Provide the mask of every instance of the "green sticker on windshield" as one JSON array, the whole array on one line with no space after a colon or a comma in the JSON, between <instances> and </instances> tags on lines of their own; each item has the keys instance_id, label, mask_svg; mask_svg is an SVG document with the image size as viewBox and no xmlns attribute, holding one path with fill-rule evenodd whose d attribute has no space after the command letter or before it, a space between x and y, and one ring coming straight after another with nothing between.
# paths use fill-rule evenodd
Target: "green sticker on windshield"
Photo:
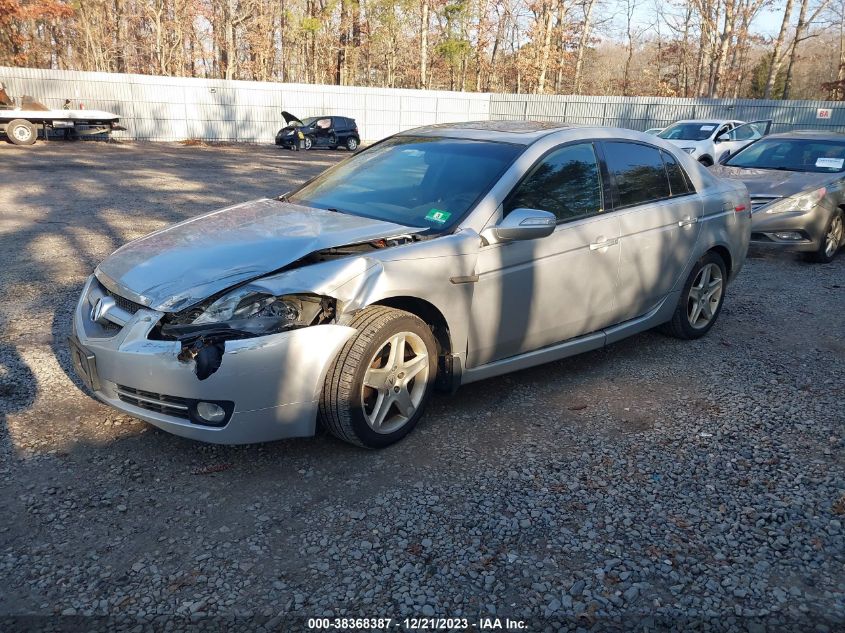
<instances>
[{"instance_id":1,"label":"green sticker on windshield","mask_svg":"<svg viewBox=\"0 0 845 633\"><path fill-rule=\"evenodd\" d=\"M432 208L425 217L426 220L440 224L444 223L451 217L451 213L443 210Z\"/></svg>"}]
</instances>

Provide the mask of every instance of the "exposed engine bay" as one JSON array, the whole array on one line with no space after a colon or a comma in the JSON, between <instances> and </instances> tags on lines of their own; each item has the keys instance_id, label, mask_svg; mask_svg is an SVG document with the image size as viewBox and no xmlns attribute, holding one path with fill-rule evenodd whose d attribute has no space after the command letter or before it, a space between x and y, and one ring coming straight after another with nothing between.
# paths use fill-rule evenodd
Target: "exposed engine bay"
<instances>
[{"instance_id":1,"label":"exposed engine bay","mask_svg":"<svg viewBox=\"0 0 845 633\"><path fill-rule=\"evenodd\" d=\"M195 361L195 373L201 381L213 374L221 365L226 341L269 335L300 328L336 322L337 306L336 298L305 293L276 296L254 293L245 295L232 310L233 317L243 313L243 318L230 318L216 323L205 316L224 298L237 291L237 287L216 294L199 304L178 312L166 314L149 334L153 339L181 341L182 347L177 359L183 362ZM422 239L418 236L401 235L393 237L315 251L271 274L280 274L294 269L345 258L365 256L374 251L402 245ZM250 287L247 282L241 288Z\"/></svg>"}]
</instances>

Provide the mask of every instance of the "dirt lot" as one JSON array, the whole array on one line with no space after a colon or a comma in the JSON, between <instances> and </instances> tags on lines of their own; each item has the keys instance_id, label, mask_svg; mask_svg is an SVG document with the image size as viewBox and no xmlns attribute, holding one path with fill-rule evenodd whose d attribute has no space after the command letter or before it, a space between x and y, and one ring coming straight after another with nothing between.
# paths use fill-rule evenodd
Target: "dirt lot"
<instances>
[{"instance_id":1,"label":"dirt lot","mask_svg":"<svg viewBox=\"0 0 845 633\"><path fill-rule=\"evenodd\" d=\"M99 260L129 239L227 203L281 193L347 155L343 152L290 153L273 148L86 143L40 145L23 149L0 144L0 625L0 631L46 628L49 616L69 630L146 626L297 630L312 616L388 617L428 616L523 619L528 629L845 630L845 388L845 254L829 266L808 265L794 257L754 256L730 290L720 321L706 339L685 344L650 332L594 353L462 388L455 397L436 396L424 421L405 442L380 452L361 451L327 436L247 447L212 447L173 437L95 402L72 380L64 341L81 284Z\"/></svg>"}]
</instances>

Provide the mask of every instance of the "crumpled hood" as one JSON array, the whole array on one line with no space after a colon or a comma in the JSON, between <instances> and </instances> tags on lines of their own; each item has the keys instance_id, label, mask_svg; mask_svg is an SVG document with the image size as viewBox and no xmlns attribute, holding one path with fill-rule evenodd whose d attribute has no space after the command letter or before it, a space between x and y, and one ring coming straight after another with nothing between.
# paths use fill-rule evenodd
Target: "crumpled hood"
<instances>
[{"instance_id":1,"label":"crumpled hood","mask_svg":"<svg viewBox=\"0 0 845 633\"><path fill-rule=\"evenodd\" d=\"M296 205L276 200L260 199L219 210L175 225L126 244L108 257L97 268L95 274L110 290L144 305L163 311L178 311L228 288L273 272L315 251L405 234L417 233L425 230L382 221Z\"/></svg>"},{"instance_id":2,"label":"crumpled hood","mask_svg":"<svg viewBox=\"0 0 845 633\"><path fill-rule=\"evenodd\" d=\"M720 165L711 169L712 173L721 177L739 180L745 184L751 196L789 196L797 194L803 191L816 189L824 185L831 180L831 174L826 173L796 172L775 170L751 169Z\"/></svg>"}]
</instances>

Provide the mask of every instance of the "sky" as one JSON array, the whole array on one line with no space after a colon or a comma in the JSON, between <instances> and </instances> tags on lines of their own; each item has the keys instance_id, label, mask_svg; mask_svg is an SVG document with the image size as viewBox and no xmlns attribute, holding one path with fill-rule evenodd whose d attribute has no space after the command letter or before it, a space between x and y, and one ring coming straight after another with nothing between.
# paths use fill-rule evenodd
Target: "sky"
<instances>
[{"instance_id":1,"label":"sky","mask_svg":"<svg viewBox=\"0 0 845 633\"><path fill-rule=\"evenodd\" d=\"M780 28L783 16L783 6L781 2L776 2L775 6L762 9L752 23L753 31L758 34L775 38ZM654 23L655 7L655 2L646 1L640 3L636 8L634 20L641 26L646 26ZM619 30L624 29L625 23L624 10L614 17L613 21ZM656 1L662 4L661 0Z\"/></svg>"}]
</instances>

